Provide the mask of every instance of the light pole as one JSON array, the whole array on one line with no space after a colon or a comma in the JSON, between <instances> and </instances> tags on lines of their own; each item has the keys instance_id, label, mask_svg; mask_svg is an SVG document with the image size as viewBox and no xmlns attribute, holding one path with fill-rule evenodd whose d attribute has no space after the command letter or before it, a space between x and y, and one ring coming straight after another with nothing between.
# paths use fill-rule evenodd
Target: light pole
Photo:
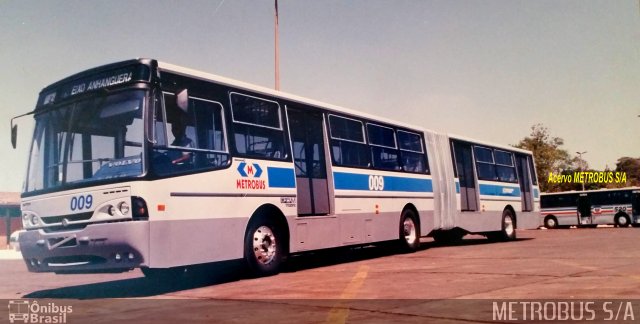
<instances>
[{"instance_id":1,"label":"light pole","mask_svg":"<svg viewBox=\"0 0 640 324\"><path fill-rule=\"evenodd\" d=\"M279 21L278 2L279 1L275 0L275 5L274 28L274 32L275 64L275 90L280 90L279 59Z\"/></svg>"},{"instance_id":2,"label":"light pole","mask_svg":"<svg viewBox=\"0 0 640 324\"><path fill-rule=\"evenodd\" d=\"M586 154L587 152L588 151L585 151L581 152L576 152L576 154L578 154L580 162L580 164L579 168L582 169L579 171L583 171L584 167L583 163L582 154ZM586 190L585 189L584 180L584 178L582 182L581 180L582 187L582 191Z\"/></svg>"}]
</instances>

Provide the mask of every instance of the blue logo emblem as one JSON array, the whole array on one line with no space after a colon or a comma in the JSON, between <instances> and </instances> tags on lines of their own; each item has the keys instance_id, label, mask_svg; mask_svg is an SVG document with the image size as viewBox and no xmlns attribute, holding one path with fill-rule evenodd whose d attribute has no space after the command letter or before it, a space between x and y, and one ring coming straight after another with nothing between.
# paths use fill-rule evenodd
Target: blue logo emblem
<instances>
[{"instance_id":1,"label":"blue logo emblem","mask_svg":"<svg viewBox=\"0 0 640 324\"><path fill-rule=\"evenodd\" d=\"M241 162L238 166L237 170L242 177L248 177L250 176L254 178L260 178L262 171L261 167L256 163L247 164L246 162Z\"/></svg>"}]
</instances>

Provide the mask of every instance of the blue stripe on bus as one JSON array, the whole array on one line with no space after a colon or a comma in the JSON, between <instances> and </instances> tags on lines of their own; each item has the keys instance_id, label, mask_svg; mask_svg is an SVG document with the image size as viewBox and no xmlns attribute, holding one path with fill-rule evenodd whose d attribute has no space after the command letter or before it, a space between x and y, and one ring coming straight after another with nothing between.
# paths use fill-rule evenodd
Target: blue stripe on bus
<instances>
[{"instance_id":1,"label":"blue stripe on bus","mask_svg":"<svg viewBox=\"0 0 640 324\"><path fill-rule=\"evenodd\" d=\"M499 185L483 184L479 184L480 195L496 196L521 197L521 192L519 188L515 187L505 186Z\"/></svg>"},{"instance_id":2,"label":"blue stripe on bus","mask_svg":"<svg viewBox=\"0 0 640 324\"><path fill-rule=\"evenodd\" d=\"M460 184L457 180L455 183L456 187L456 193L460 193Z\"/></svg>"},{"instance_id":3,"label":"blue stripe on bus","mask_svg":"<svg viewBox=\"0 0 640 324\"><path fill-rule=\"evenodd\" d=\"M391 176L379 176L383 178L384 185L381 191L420 192L433 192L432 183L432 179L421 179L401 177ZM370 191L369 184L369 175L340 172L334 172L334 185L336 190L357 190Z\"/></svg>"},{"instance_id":4,"label":"blue stripe on bus","mask_svg":"<svg viewBox=\"0 0 640 324\"><path fill-rule=\"evenodd\" d=\"M540 197L539 190L536 188L533 189L534 198L538 198Z\"/></svg>"},{"instance_id":5,"label":"blue stripe on bus","mask_svg":"<svg viewBox=\"0 0 640 324\"><path fill-rule=\"evenodd\" d=\"M276 188L295 188L295 177L294 170L289 168L267 167L267 175L268 179L269 187Z\"/></svg>"}]
</instances>

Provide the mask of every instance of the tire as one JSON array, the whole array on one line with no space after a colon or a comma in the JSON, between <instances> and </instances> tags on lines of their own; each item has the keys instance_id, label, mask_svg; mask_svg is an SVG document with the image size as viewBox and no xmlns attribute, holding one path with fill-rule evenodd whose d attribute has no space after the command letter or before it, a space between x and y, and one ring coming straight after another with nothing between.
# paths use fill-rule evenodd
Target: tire
<instances>
[{"instance_id":1,"label":"tire","mask_svg":"<svg viewBox=\"0 0 640 324\"><path fill-rule=\"evenodd\" d=\"M274 222L267 221L263 217L251 222L247 230L244 243L244 258L252 273L256 276L269 276L279 273L284 257L284 248L283 241L284 237L281 230Z\"/></svg>"},{"instance_id":2,"label":"tire","mask_svg":"<svg viewBox=\"0 0 640 324\"><path fill-rule=\"evenodd\" d=\"M628 216L624 215L617 215L615 218L615 222L616 226L621 227L628 227L630 224L630 220Z\"/></svg>"},{"instance_id":3,"label":"tire","mask_svg":"<svg viewBox=\"0 0 640 324\"><path fill-rule=\"evenodd\" d=\"M516 239L516 222L515 217L510 209L505 209L502 215L502 219L501 230L497 232L488 233L487 238L492 241L502 241L500 242L512 241Z\"/></svg>"},{"instance_id":4,"label":"tire","mask_svg":"<svg viewBox=\"0 0 640 324\"><path fill-rule=\"evenodd\" d=\"M544 226L548 229L555 229L559 228L557 219L553 216L549 216L545 218L544 222Z\"/></svg>"},{"instance_id":5,"label":"tire","mask_svg":"<svg viewBox=\"0 0 640 324\"><path fill-rule=\"evenodd\" d=\"M420 229L419 225L418 218L414 212L410 209L405 209L401 215L399 226L399 241L400 249L405 252L413 252L418 250L420 246Z\"/></svg>"}]
</instances>

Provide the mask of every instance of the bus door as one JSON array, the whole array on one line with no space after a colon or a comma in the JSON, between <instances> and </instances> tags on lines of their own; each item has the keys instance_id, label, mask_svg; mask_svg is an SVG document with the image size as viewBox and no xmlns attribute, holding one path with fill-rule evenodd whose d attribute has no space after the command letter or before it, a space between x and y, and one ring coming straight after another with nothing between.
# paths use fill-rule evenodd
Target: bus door
<instances>
[{"instance_id":1,"label":"bus door","mask_svg":"<svg viewBox=\"0 0 640 324\"><path fill-rule=\"evenodd\" d=\"M474 165L472 157L472 149L470 144L459 142L453 142L456 167L460 183L461 207L461 211L478 211L477 201L475 176L474 169Z\"/></svg>"},{"instance_id":2,"label":"bus door","mask_svg":"<svg viewBox=\"0 0 640 324\"><path fill-rule=\"evenodd\" d=\"M592 224L593 222L592 218L591 205L590 197L585 193L583 193L578 196L577 204L578 214L579 219L578 224Z\"/></svg>"},{"instance_id":3,"label":"bus door","mask_svg":"<svg viewBox=\"0 0 640 324\"><path fill-rule=\"evenodd\" d=\"M531 175L532 173L529 167L530 164L526 155L516 154L515 156L516 160L516 164L517 170L519 177L519 183L521 192L522 204L522 211L533 211L533 194L531 184Z\"/></svg>"},{"instance_id":4,"label":"bus door","mask_svg":"<svg viewBox=\"0 0 640 324\"><path fill-rule=\"evenodd\" d=\"M640 191L633 191L632 194L632 214L633 216L638 215L640 215Z\"/></svg>"},{"instance_id":5,"label":"bus door","mask_svg":"<svg viewBox=\"0 0 640 324\"><path fill-rule=\"evenodd\" d=\"M325 215L330 213L329 195L326 166L324 142L323 129L323 118L321 113L304 111L288 108L287 111L291 139L297 186L297 206L299 215Z\"/></svg>"}]
</instances>

